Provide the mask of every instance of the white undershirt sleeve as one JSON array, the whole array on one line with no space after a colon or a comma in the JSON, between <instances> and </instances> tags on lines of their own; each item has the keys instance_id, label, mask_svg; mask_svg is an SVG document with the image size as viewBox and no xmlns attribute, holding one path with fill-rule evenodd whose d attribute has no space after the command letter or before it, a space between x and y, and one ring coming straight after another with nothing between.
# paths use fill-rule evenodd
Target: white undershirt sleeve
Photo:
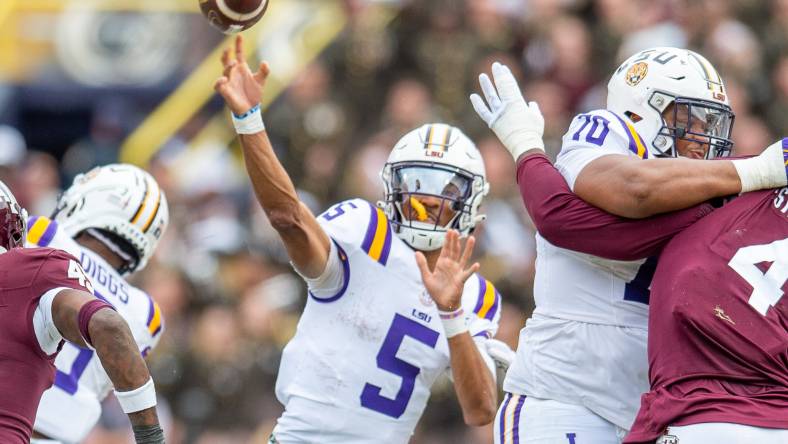
<instances>
[{"instance_id":1,"label":"white undershirt sleeve","mask_svg":"<svg viewBox=\"0 0 788 444\"><path fill-rule=\"evenodd\" d=\"M293 268L305 281L312 296L318 299L327 299L332 297L339 293L345 284L344 279L344 267L339 257L339 253L335 242L331 239L329 253L325 269L321 275L315 278L309 278L303 275L293 264Z\"/></svg>"},{"instance_id":2,"label":"white undershirt sleeve","mask_svg":"<svg viewBox=\"0 0 788 444\"><path fill-rule=\"evenodd\" d=\"M63 338L54 323L52 312L52 306L54 299L61 291L70 289L66 287L59 287L47 291L40 299L33 316L33 323L35 332L39 345L44 352L49 355L54 354Z\"/></svg>"}]
</instances>

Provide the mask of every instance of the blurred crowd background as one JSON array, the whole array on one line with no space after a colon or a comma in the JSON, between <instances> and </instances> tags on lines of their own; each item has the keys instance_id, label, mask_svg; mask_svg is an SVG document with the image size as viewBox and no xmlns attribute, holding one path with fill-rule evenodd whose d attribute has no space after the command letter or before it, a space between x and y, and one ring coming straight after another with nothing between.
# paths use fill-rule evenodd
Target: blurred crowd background
<instances>
[{"instance_id":1,"label":"blurred crowd background","mask_svg":"<svg viewBox=\"0 0 788 444\"><path fill-rule=\"evenodd\" d=\"M0 12L0 174L31 214L50 214L59 193L78 174L95 165L133 159L151 171L168 194L172 221L153 262L131 279L160 303L167 331L149 361L164 406L169 443L264 443L281 409L273 394L281 349L293 333L306 297L303 282L293 274L279 241L254 200L220 100L209 93L221 66L213 51L225 38L209 27L198 11L197 0L120 1L2 0ZM317 39L313 28L276 35L247 31L247 40L261 39L249 60L273 57L272 72L289 70L263 117L281 161L315 214L349 196L378 200L383 192L378 173L396 139L426 122L441 121L459 126L476 142L485 159L491 192L482 206L489 218L477 233L483 274L494 283L505 299L499 337L516 348L518 332L532 308L533 228L519 200L511 158L471 109L467 96L477 88L477 76L498 59L513 68L528 100L537 100L545 117L547 150L554 157L569 121L577 112L604 107L607 79L617 65L635 51L657 45L688 47L705 55L722 73L736 117L733 134L737 154L757 153L788 129L788 0L390 0L272 0L268 14L285 5L305 7L306 14L329 5L341 13L338 31L323 38L316 56L298 60L288 46L296 39ZM413 439L414 443L491 443L492 429L464 427L449 384L439 384ZM126 419L110 399L100 425L88 443L130 443ZM161 109L166 100L207 62L208 79L191 87L207 98L195 105L184 99ZM129 142L140 126L167 128L155 142L142 146ZM223 137L202 137L205 128L219 123Z\"/></svg>"}]
</instances>

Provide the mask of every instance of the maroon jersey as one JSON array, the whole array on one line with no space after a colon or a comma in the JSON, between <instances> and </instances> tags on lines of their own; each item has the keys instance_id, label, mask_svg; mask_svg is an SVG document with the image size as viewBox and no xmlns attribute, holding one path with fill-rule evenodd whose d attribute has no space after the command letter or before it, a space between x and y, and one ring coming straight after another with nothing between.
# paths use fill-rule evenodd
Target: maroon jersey
<instances>
[{"instance_id":1,"label":"maroon jersey","mask_svg":"<svg viewBox=\"0 0 788 444\"><path fill-rule=\"evenodd\" d=\"M76 275L81 270L76 259L63 251L45 248L16 248L0 255L0 443L28 443L38 405L43 392L52 385L55 376L54 355L49 356L40 348L33 325L33 315L41 296L51 289L65 287L86 291Z\"/></svg>"},{"instance_id":2,"label":"maroon jersey","mask_svg":"<svg viewBox=\"0 0 788 444\"><path fill-rule=\"evenodd\" d=\"M651 390L642 396L641 408L625 443L653 442L669 425L685 425L709 422L725 422L770 428L788 428L788 298L784 298L788 273L788 188L743 194L676 236L664 249L652 282L651 292L648 346Z\"/></svg>"}]
</instances>

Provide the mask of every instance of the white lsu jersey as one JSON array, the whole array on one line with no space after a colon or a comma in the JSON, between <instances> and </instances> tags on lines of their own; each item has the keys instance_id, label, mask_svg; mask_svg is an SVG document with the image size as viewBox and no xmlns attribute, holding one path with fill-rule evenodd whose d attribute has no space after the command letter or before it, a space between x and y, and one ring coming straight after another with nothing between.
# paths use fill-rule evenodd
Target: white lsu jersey
<instances>
[{"instance_id":1,"label":"white lsu jersey","mask_svg":"<svg viewBox=\"0 0 788 444\"><path fill-rule=\"evenodd\" d=\"M33 429L63 443L74 443L82 441L98 421L101 411L101 402L113 388L112 384L94 351L66 342L55 360L56 372L54 385L42 395ZM159 307L145 292L130 285L99 255L80 245L58 226L56 221L43 217L31 217L28 222L28 232L27 245L31 247L48 247L64 250L80 260L82 267L92 283L97 297L111 304L126 321L143 356L155 347L159 340L163 329L163 319Z\"/></svg>"},{"instance_id":2,"label":"white lsu jersey","mask_svg":"<svg viewBox=\"0 0 788 444\"><path fill-rule=\"evenodd\" d=\"M648 389L647 335L649 287L656 265L656 257L630 262L609 260L557 247L537 234L537 256L534 289L535 311L522 330L516 359L508 371L504 385L505 391L541 398L582 405L620 428L629 429L639 408L640 395ZM617 154L648 158L649 152L629 120L608 110L598 110L576 116L565 135L556 166L572 188L581 170L593 160L606 155Z\"/></svg>"},{"instance_id":3,"label":"white lsu jersey","mask_svg":"<svg viewBox=\"0 0 788 444\"><path fill-rule=\"evenodd\" d=\"M273 432L277 442L366 443L372 442L407 443L426 405L432 385L438 376L450 369L449 347L436 307L423 285L412 249L396 236L383 211L365 200L355 199L338 203L317 218L332 241L332 254L337 254L342 268L340 288L332 294L321 292L310 283L309 297L294 337L284 349L275 393L286 409ZM469 331L479 345L496 333L500 316L500 296L489 281L476 274L466 282L462 299Z\"/></svg>"}]
</instances>

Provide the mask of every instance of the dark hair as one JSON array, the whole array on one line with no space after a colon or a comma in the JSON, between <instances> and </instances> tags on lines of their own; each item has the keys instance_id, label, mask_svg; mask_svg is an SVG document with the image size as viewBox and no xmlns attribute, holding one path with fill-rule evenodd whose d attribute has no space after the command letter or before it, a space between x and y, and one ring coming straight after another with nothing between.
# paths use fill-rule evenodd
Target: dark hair
<instances>
[{"instance_id":1,"label":"dark hair","mask_svg":"<svg viewBox=\"0 0 788 444\"><path fill-rule=\"evenodd\" d=\"M116 233L104 229L96 228L89 228L79 233L79 235L85 234L95 239L104 244L109 248L113 250L118 249L129 258L117 271L122 274L135 271L140 262L140 255L136 248L128 241ZM98 234L102 239L92 234L91 232ZM108 242L112 245L107 245Z\"/></svg>"}]
</instances>

